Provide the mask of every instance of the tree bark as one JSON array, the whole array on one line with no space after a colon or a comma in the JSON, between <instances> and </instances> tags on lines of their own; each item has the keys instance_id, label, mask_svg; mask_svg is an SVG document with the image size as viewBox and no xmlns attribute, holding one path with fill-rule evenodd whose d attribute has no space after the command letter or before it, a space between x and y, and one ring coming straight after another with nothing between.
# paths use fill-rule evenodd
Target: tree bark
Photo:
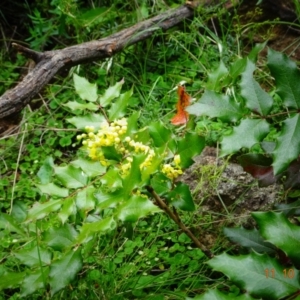
<instances>
[{"instance_id":1,"label":"tree bark","mask_svg":"<svg viewBox=\"0 0 300 300\"><path fill-rule=\"evenodd\" d=\"M123 30L108 37L98 40L64 48L64 49L42 52L37 52L22 46L14 43L13 47L24 55L34 60L37 65L23 79L19 84L10 90L6 91L0 98L0 119L21 111L57 73L60 69L109 57L121 51L125 48L149 37L159 30L166 30L176 25L185 19L193 16L193 8L198 5L194 2L190 2L178 8L169 10L164 13Z\"/></svg>"}]
</instances>

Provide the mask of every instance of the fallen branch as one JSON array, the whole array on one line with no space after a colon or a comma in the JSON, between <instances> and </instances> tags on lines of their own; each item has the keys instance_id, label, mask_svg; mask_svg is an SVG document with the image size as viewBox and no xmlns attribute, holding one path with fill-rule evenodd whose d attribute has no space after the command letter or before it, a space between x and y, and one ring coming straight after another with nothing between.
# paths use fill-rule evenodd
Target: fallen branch
<instances>
[{"instance_id":1,"label":"fallen branch","mask_svg":"<svg viewBox=\"0 0 300 300\"><path fill-rule=\"evenodd\" d=\"M0 98L0 119L10 115L21 111L61 69L84 63L109 57L121 51L125 48L149 37L159 30L166 30L176 25L189 17L193 16L193 8L197 6L193 1L176 9L171 9L164 13L107 37L102 39L64 48L64 49L42 52L37 52L15 43L11 44L14 48L25 56L35 61L36 65L33 70L28 73L18 85L4 93Z\"/></svg>"}]
</instances>

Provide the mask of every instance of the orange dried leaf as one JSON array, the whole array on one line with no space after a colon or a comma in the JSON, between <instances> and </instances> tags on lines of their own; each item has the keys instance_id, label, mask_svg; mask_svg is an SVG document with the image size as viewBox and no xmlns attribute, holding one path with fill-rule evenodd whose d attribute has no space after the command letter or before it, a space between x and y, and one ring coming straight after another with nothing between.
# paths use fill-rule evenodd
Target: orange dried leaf
<instances>
[{"instance_id":1,"label":"orange dried leaf","mask_svg":"<svg viewBox=\"0 0 300 300\"><path fill-rule=\"evenodd\" d=\"M177 112L175 116L171 119L171 123L174 125L181 125L186 124L189 118L189 116L187 112L185 111L185 107L187 107L190 103L190 101L191 97L185 91L185 87L180 85L179 84L177 91L179 98L176 106L177 110Z\"/></svg>"}]
</instances>

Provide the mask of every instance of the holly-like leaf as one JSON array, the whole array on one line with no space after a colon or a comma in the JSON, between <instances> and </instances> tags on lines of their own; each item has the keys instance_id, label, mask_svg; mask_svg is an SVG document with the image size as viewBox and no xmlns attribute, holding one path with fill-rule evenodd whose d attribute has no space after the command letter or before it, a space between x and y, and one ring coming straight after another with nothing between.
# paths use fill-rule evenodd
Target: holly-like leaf
<instances>
[{"instance_id":1,"label":"holly-like leaf","mask_svg":"<svg viewBox=\"0 0 300 300\"><path fill-rule=\"evenodd\" d=\"M179 182L173 190L167 196L170 201L171 204L176 208L178 208L184 211L194 211L195 209L195 205L190 191L189 186L181 182Z\"/></svg>"},{"instance_id":2,"label":"holly-like leaf","mask_svg":"<svg viewBox=\"0 0 300 300\"><path fill-rule=\"evenodd\" d=\"M76 160L71 162L72 165L77 168L81 168L82 171L90 177L93 177L104 174L106 170L106 167L102 165L99 161L86 159L80 157Z\"/></svg>"},{"instance_id":3,"label":"holly-like leaf","mask_svg":"<svg viewBox=\"0 0 300 300\"><path fill-rule=\"evenodd\" d=\"M232 300L233 298L237 300L255 300L250 295L246 294L240 295L238 296L230 294L225 294L216 289L212 290L212 288L205 293L201 295L197 296L193 298L186 298L186 300Z\"/></svg>"},{"instance_id":4,"label":"holly-like leaf","mask_svg":"<svg viewBox=\"0 0 300 300\"><path fill-rule=\"evenodd\" d=\"M106 121L104 116L99 114L90 113L83 116L68 118L66 120L77 128L77 129L84 130L86 126L94 126L95 130L99 130L101 125L104 121Z\"/></svg>"},{"instance_id":5,"label":"holly-like leaf","mask_svg":"<svg viewBox=\"0 0 300 300\"><path fill-rule=\"evenodd\" d=\"M125 114L125 110L128 105L128 103L133 93L133 86L130 90L120 95L118 99L112 104L110 109L108 111L109 118L110 120L114 120L123 117Z\"/></svg>"},{"instance_id":6,"label":"holly-like leaf","mask_svg":"<svg viewBox=\"0 0 300 300\"><path fill-rule=\"evenodd\" d=\"M242 77L240 85L241 89L241 95L245 98L246 102L246 106L251 110L265 116L269 113L271 108L273 104L273 100L271 96L265 91L261 88L259 84L255 81L253 77L253 73L256 67L254 63L249 60L248 59L247 64L245 71L242 73Z\"/></svg>"},{"instance_id":7,"label":"holly-like leaf","mask_svg":"<svg viewBox=\"0 0 300 300\"><path fill-rule=\"evenodd\" d=\"M1 274L0 286L0 290L6 289L9 288L13 288L19 286L23 280L27 275L26 272L14 272L16 273L10 272L6 272L3 274Z\"/></svg>"},{"instance_id":8,"label":"holly-like leaf","mask_svg":"<svg viewBox=\"0 0 300 300\"><path fill-rule=\"evenodd\" d=\"M86 110L97 111L99 108L99 106L95 104L90 102L86 103L80 103L76 101L68 101L67 103L63 104L62 105L67 107L71 109L72 111L76 110L80 110L82 111Z\"/></svg>"},{"instance_id":9,"label":"holly-like leaf","mask_svg":"<svg viewBox=\"0 0 300 300\"><path fill-rule=\"evenodd\" d=\"M181 159L181 166L184 168L188 168L194 161L191 159L195 156L200 154L204 148L205 146L205 139L197 134L195 133L186 133L184 137L178 141L178 145L177 154L179 154Z\"/></svg>"},{"instance_id":10,"label":"holly-like leaf","mask_svg":"<svg viewBox=\"0 0 300 300\"><path fill-rule=\"evenodd\" d=\"M49 265L51 261L52 256L50 251L46 249L39 247L35 246L29 249L22 249L17 252L15 252L15 256L25 265L29 266L30 267L42 265Z\"/></svg>"},{"instance_id":11,"label":"holly-like leaf","mask_svg":"<svg viewBox=\"0 0 300 300\"><path fill-rule=\"evenodd\" d=\"M245 69L247 64L247 58L240 58L233 62L231 66L230 67L230 75L234 81L238 78Z\"/></svg>"},{"instance_id":12,"label":"holly-like leaf","mask_svg":"<svg viewBox=\"0 0 300 300\"><path fill-rule=\"evenodd\" d=\"M123 186L121 177L119 174L119 170L114 168L110 168L104 176L102 176L101 181L103 185L104 185L112 191L113 191L122 187Z\"/></svg>"},{"instance_id":13,"label":"holly-like leaf","mask_svg":"<svg viewBox=\"0 0 300 300\"><path fill-rule=\"evenodd\" d=\"M166 142L170 139L171 135L171 131L165 127L163 123L160 121L158 122L153 122L148 126L150 135L153 140L155 147L160 147L166 144Z\"/></svg>"},{"instance_id":14,"label":"holly-like leaf","mask_svg":"<svg viewBox=\"0 0 300 300\"><path fill-rule=\"evenodd\" d=\"M95 194L95 196L98 202L96 207L99 209L103 210L103 209L116 207L116 205L122 201L124 197L124 191L121 189L115 190L117 191L107 193L100 190Z\"/></svg>"},{"instance_id":15,"label":"holly-like leaf","mask_svg":"<svg viewBox=\"0 0 300 300\"><path fill-rule=\"evenodd\" d=\"M86 212L87 212L93 209L95 205L96 199L94 195L95 191L95 188L92 186L88 186L88 187L78 192L76 198L76 204L78 209L83 210Z\"/></svg>"},{"instance_id":16,"label":"holly-like leaf","mask_svg":"<svg viewBox=\"0 0 300 300\"><path fill-rule=\"evenodd\" d=\"M50 201L43 203L42 204L38 202L34 204L32 208L28 210L28 215L26 220L27 222L40 219L44 217L52 212L56 211L60 208L63 201L64 200L50 200Z\"/></svg>"},{"instance_id":17,"label":"holly-like leaf","mask_svg":"<svg viewBox=\"0 0 300 300\"><path fill-rule=\"evenodd\" d=\"M277 300L292 294L298 291L300 287L298 280L299 273L298 269L294 269L294 276L290 279L284 272L285 266L281 265L275 258L272 258L265 254L261 255L254 252L247 255L233 256L224 253L213 258L207 263L215 270L224 273L232 281L249 294L254 297L273 300Z\"/></svg>"},{"instance_id":18,"label":"holly-like leaf","mask_svg":"<svg viewBox=\"0 0 300 300\"><path fill-rule=\"evenodd\" d=\"M57 178L63 186L67 187L68 188L80 188L86 185L87 183L87 176L86 174L82 172L82 170L71 165L66 165L68 166L61 166L63 167L55 166L55 173Z\"/></svg>"},{"instance_id":19,"label":"holly-like leaf","mask_svg":"<svg viewBox=\"0 0 300 300\"><path fill-rule=\"evenodd\" d=\"M38 172L37 175L40 180L41 184L46 184L50 182L53 174L54 166L54 162L52 157L47 157Z\"/></svg>"},{"instance_id":20,"label":"holly-like leaf","mask_svg":"<svg viewBox=\"0 0 300 300\"><path fill-rule=\"evenodd\" d=\"M50 270L48 266L46 267L41 268L43 269L32 270L24 279L21 286L21 297L24 297L33 293L39 289L44 288L45 288L45 281L44 283L45 278L48 278L49 270Z\"/></svg>"},{"instance_id":21,"label":"holly-like leaf","mask_svg":"<svg viewBox=\"0 0 300 300\"><path fill-rule=\"evenodd\" d=\"M75 242L76 239L78 235L77 231L75 230L73 226L69 224L66 224L58 228L54 227L50 228L48 232L47 231L44 238L44 242L50 247L56 251L62 251L67 248L71 247Z\"/></svg>"},{"instance_id":22,"label":"holly-like leaf","mask_svg":"<svg viewBox=\"0 0 300 300\"><path fill-rule=\"evenodd\" d=\"M254 145L262 140L269 132L269 124L265 120L257 119L243 119L239 125L233 128L233 132L229 135L223 137L222 143L222 148L221 155L225 155L232 154L244 147L250 149Z\"/></svg>"},{"instance_id":23,"label":"holly-like leaf","mask_svg":"<svg viewBox=\"0 0 300 300\"><path fill-rule=\"evenodd\" d=\"M63 197L67 197L69 193L69 190L65 188L60 187L53 183L49 183L45 184L38 184L37 186L42 193L54 196Z\"/></svg>"},{"instance_id":24,"label":"holly-like leaf","mask_svg":"<svg viewBox=\"0 0 300 300\"><path fill-rule=\"evenodd\" d=\"M75 215L76 211L76 207L75 202L73 198L68 198L63 201L62 206L58 214L58 216L62 223L64 224L69 217L71 215Z\"/></svg>"},{"instance_id":25,"label":"holly-like leaf","mask_svg":"<svg viewBox=\"0 0 300 300\"><path fill-rule=\"evenodd\" d=\"M82 227L79 235L77 238L76 242L77 244L86 243L93 237L95 233L104 233L108 231L111 231L115 229L117 224L113 217L108 217L98 221L90 223L84 223Z\"/></svg>"},{"instance_id":26,"label":"holly-like leaf","mask_svg":"<svg viewBox=\"0 0 300 300\"><path fill-rule=\"evenodd\" d=\"M280 96L286 106L298 109L300 108L300 84L299 86L300 78L300 72L298 68L296 63L287 57L287 55L268 48L268 62L267 64L270 70L272 75L275 79L277 90L278 95Z\"/></svg>"},{"instance_id":27,"label":"holly-like leaf","mask_svg":"<svg viewBox=\"0 0 300 300\"><path fill-rule=\"evenodd\" d=\"M220 118L222 121L229 122L235 122L239 120L243 117L245 110L239 106L236 102L227 95L223 95L207 89L197 103L193 104L186 108L187 112L194 115L199 116L205 115L213 118L214 117Z\"/></svg>"},{"instance_id":28,"label":"holly-like leaf","mask_svg":"<svg viewBox=\"0 0 300 300\"><path fill-rule=\"evenodd\" d=\"M122 81L116 83L114 86L110 86L105 92L103 96L100 97L100 104L104 107L105 107L110 104L112 100L118 97L119 97L122 86L124 83L124 79L120 80Z\"/></svg>"},{"instance_id":29,"label":"holly-like leaf","mask_svg":"<svg viewBox=\"0 0 300 300\"><path fill-rule=\"evenodd\" d=\"M224 233L231 241L240 245L247 248L252 249L257 252L260 253L276 253L276 247L274 247L271 243L267 242L264 240L256 229L252 230L246 230L245 228L241 227L239 228L224 228Z\"/></svg>"},{"instance_id":30,"label":"holly-like leaf","mask_svg":"<svg viewBox=\"0 0 300 300\"><path fill-rule=\"evenodd\" d=\"M74 73L73 75L74 85L76 92L80 97L83 100L87 100L91 102L95 102L96 101L98 97L97 92L97 88L96 84L89 83L88 80L83 77L81 77Z\"/></svg>"},{"instance_id":31,"label":"holly-like leaf","mask_svg":"<svg viewBox=\"0 0 300 300\"><path fill-rule=\"evenodd\" d=\"M208 74L208 80L206 84L206 89L214 91L220 91L224 85L223 86L223 81L225 80L228 75L228 70L225 65L223 61L220 61L218 68Z\"/></svg>"},{"instance_id":32,"label":"holly-like leaf","mask_svg":"<svg viewBox=\"0 0 300 300\"><path fill-rule=\"evenodd\" d=\"M249 153L250 154L245 154L238 157L238 161L241 166L243 167L244 171L250 174L255 178L258 179L259 186L261 187L265 187L274 184L279 178L279 176L274 177L273 167L271 166L272 162L272 159L261 154L257 154Z\"/></svg>"},{"instance_id":33,"label":"holly-like leaf","mask_svg":"<svg viewBox=\"0 0 300 300\"><path fill-rule=\"evenodd\" d=\"M81 250L80 248L75 251L70 251L60 258L52 263L50 269L50 274L49 272L50 280L49 280L51 291L51 295L55 294L55 293L69 284L75 277L77 273L82 269L82 263Z\"/></svg>"},{"instance_id":34,"label":"holly-like leaf","mask_svg":"<svg viewBox=\"0 0 300 300\"><path fill-rule=\"evenodd\" d=\"M138 219L157 212L161 212L161 210L148 199L148 198L136 195L134 195L127 200L125 201L119 206L118 207L116 211L116 215L119 220L129 222L136 222Z\"/></svg>"},{"instance_id":35,"label":"holly-like leaf","mask_svg":"<svg viewBox=\"0 0 300 300\"><path fill-rule=\"evenodd\" d=\"M21 235L26 235L23 229L20 225L13 217L9 215L4 213L0 213L0 229L4 229L7 231L11 232L15 232Z\"/></svg>"},{"instance_id":36,"label":"holly-like leaf","mask_svg":"<svg viewBox=\"0 0 300 300\"><path fill-rule=\"evenodd\" d=\"M151 186L158 195L163 195L170 191L172 187L172 184L170 180L163 174L159 172L155 174L154 174L152 178L151 179Z\"/></svg>"},{"instance_id":37,"label":"holly-like leaf","mask_svg":"<svg viewBox=\"0 0 300 300\"><path fill-rule=\"evenodd\" d=\"M267 240L285 252L287 255L295 264L300 265L299 249L300 247L300 227L296 225L291 223L283 213L265 212L256 212L252 214L259 226L259 230L262 236Z\"/></svg>"},{"instance_id":38,"label":"holly-like leaf","mask_svg":"<svg viewBox=\"0 0 300 300\"><path fill-rule=\"evenodd\" d=\"M286 169L291 162L297 158L300 152L300 115L297 114L285 120L282 130L277 140L277 145L273 153L274 157L273 168L274 166L274 171L275 175L279 174Z\"/></svg>"}]
</instances>

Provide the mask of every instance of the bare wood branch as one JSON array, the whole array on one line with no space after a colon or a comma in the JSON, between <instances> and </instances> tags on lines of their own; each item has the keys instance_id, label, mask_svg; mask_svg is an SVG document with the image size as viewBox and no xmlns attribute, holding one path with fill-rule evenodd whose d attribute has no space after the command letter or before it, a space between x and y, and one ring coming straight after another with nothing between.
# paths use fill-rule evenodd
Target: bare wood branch
<instances>
[{"instance_id":1,"label":"bare wood branch","mask_svg":"<svg viewBox=\"0 0 300 300\"><path fill-rule=\"evenodd\" d=\"M80 64L109 57L121 51L125 48L149 37L159 30L166 30L176 25L185 19L193 16L193 9L198 4L194 2L190 2L178 8L169 10L164 13L107 37L102 39L64 48L65 49L42 52L37 52L27 48L18 44L13 44L13 47L26 56L31 58L37 63L34 69L24 77L20 83L12 89L4 93L0 98L0 119L20 111L27 105L34 96L38 94L43 87L54 77L57 72L63 68L69 67Z\"/></svg>"}]
</instances>

